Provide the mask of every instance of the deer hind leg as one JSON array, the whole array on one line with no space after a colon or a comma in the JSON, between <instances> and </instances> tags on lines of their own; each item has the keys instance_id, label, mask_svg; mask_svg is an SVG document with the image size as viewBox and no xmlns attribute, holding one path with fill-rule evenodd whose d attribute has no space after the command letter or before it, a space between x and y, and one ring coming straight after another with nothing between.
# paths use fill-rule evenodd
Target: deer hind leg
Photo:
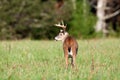
<instances>
[{"instance_id":1,"label":"deer hind leg","mask_svg":"<svg viewBox=\"0 0 120 80\"><path fill-rule=\"evenodd\" d=\"M72 67L74 67L76 63L76 51L77 50L73 49L72 48L73 54L71 59Z\"/></svg>"},{"instance_id":2,"label":"deer hind leg","mask_svg":"<svg viewBox=\"0 0 120 80\"><path fill-rule=\"evenodd\" d=\"M75 65L75 56L73 54L73 57L71 59L71 64L73 68Z\"/></svg>"},{"instance_id":3,"label":"deer hind leg","mask_svg":"<svg viewBox=\"0 0 120 80\"><path fill-rule=\"evenodd\" d=\"M66 56L65 59L66 64L66 68L68 68L68 56Z\"/></svg>"},{"instance_id":4,"label":"deer hind leg","mask_svg":"<svg viewBox=\"0 0 120 80\"><path fill-rule=\"evenodd\" d=\"M74 69L75 63L75 58L74 55L71 59L71 64Z\"/></svg>"},{"instance_id":5,"label":"deer hind leg","mask_svg":"<svg viewBox=\"0 0 120 80\"><path fill-rule=\"evenodd\" d=\"M71 59L71 63L72 67L74 67L73 60L73 56Z\"/></svg>"},{"instance_id":6,"label":"deer hind leg","mask_svg":"<svg viewBox=\"0 0 120 80\"><path fill-rule=\"evenodd\" d=\"M65 58L66 68L68 68L68 50L64 50L64 54Z\"/></svg>"}]
</instances>

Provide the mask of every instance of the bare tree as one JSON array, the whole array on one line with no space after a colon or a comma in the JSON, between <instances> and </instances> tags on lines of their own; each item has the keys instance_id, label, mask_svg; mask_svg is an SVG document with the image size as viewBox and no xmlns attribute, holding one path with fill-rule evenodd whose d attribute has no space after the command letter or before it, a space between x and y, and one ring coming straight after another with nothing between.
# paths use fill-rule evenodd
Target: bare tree
<instances>
[{"instance_id":1,"label":"bare tree","mask_svg":"<svg viewBox=\"0 0 120 80\"><path fill-rule=\"evenodd\" d=\"M108 14L105 13L106 9L107 10L111 8L107 7L107 1L109 0L98 0L97 2L97 6L94 7L98 10L97 11L96 14L98 19L96 24L95 27L95 28L97 32L103 30L101 31L105 34L103 35L108 35L109 31L108 33L108 23L107 25L106 20L111 18L119 14L120 12L120 10L117 10L117 11L113 13L108 15Z\"/></svg>"}]
</instances>

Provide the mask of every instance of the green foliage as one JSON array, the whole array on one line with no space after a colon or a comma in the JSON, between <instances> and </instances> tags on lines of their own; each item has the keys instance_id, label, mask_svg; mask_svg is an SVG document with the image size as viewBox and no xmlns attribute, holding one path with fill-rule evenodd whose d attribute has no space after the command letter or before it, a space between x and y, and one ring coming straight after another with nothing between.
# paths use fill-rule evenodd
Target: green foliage
<instances>
[{"instance_id":1,"label":"green foliage","mask_svg":"<svg viewBox=\"0 0 120 80\"><path fill-rule=\"evenodd\" d=\"M80 38L89 38L94 36L94 27L93 27L95 24L95 19L96 19L89 11L89 7L86 0L81 0L76 2L78 3L76 4L77 8L74 12L73 14L73 18L70 24L71 24L72 28L71 26L70 34L71 33L77 37Z\"/></svg>"},{"instance_id":2,"label":"green foliage","mask_svg":"<svg viewBox=\"0 0 120 80\"><path fill-rule=\"evenodd\" d=\"M68 24L67 27L68 32L72 35L77 38L92 38L96 36L97 36L94 30L94 26L96 22L96 17L90 13L89 6L87 2L87 0L76 0L75 5L76 5L76 9L74 8L72 0L63 0L64 2L65 3L61 6L63 7L57 8L55 7L57 3L58 0L0 0L0 40L13 39L13 40L18 39L22 39L26 38L33 39L53 39L56 34L57 36L58 30L59 32L58 28L54 27L54 24L59 22L62 20L64 20L65 24ZM115 34L118 38L119 35L115 33ZM98 36L99 38L99 33ZM114 37L114 34L113 35Z\"/></svg>"},{"instance_id":3,"label":"green foliage","mask_svg":"<svg viewBox=\"0 0 120 80\"><path fill-rule=\"evenodd\" d=\"M0 39L21 39L25 38L40 39L49 39L53 38L53 34L55 37L55 35L57 31L53 28L52 28L54 23L57 23L59 18L65 20L69 20L71 16L69 15L73 14L70 12L72 11L70 7L68 10L68 6L69 8L71 4L70 1L66 1L65 0L64 5L60 11L57 11L60 13L57 13L55 8L56 0L51 0L53 1L47 0L33 0L4 0L0 1L0 34ZM54 30L56 31L53 31Z\"/></svg>"},{"instance_id":4,"label":"green foliage","mask_svg":"<svg viewBox=\"0 0 120 80\"><path fill-rule=\"evenodd\" d=\"M119 61L120 57L120 45L118 45L120 40L118 39L99 39L101 40L96 39L94 40L78 40L79 47L77 56L76 61L76 69L72 69L70 65L69 65L68 69L65 69L65 61L61 42L49 41L33 41L29 40L25 41L4 41L0 42L0 80L46 80L100 80L119 80L120 78L119 73L120 75L120 71L119 69L120 65ZM91 70L92 66L92 63L94 66L94 70ZM93 58L93 62L92 61Z\"/></svg>"}]
</instances>

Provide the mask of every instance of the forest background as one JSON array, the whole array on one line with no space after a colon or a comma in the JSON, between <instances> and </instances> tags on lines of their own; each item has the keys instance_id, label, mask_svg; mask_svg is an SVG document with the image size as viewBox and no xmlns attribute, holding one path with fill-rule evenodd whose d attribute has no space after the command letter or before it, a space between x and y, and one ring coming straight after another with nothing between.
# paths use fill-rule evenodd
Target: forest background
<instances>
[{"instance_id":1,"label":"forest background","mask_svg":"<svg viewBox=\"0 0 120 80\"><path fill-rule=\"evenodd\" d=\"M67 30L70 34L79 39L84 39L100 37L102 36L101 33L96 33L94 29L95 23L96 23L96 19L95 15L90 12L90 7L88 2L86 1L88 0L63 0L64 2L65 3L60 3L58 2L62 0L0 0L0 40L9 40L28 39L54 39L54 37L58 34L59 30L59 28L55 27L54 24L60 22L62 19L66 25L67 23ZM118 37L119 33L116 33L111 31L111 36L114 37ZM77 2L74 2L75 1Z\"/></svg>"}]
</instances>

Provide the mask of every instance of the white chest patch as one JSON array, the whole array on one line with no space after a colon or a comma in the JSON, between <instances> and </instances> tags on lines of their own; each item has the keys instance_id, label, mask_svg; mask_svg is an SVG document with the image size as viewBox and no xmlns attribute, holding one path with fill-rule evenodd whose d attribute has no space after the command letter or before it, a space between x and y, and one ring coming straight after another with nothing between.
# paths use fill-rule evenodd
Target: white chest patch
<instances>
[{"instance_id":1,"label":"white chest patch","mask_svg":"<svg viewBox=\"0 0 120 80\"><path fill-rule=\"evenodd\" d=\"M73 55L72 50L69 52L68 51L68 55L72 56Z\"/></svg>"}]
</instances>

